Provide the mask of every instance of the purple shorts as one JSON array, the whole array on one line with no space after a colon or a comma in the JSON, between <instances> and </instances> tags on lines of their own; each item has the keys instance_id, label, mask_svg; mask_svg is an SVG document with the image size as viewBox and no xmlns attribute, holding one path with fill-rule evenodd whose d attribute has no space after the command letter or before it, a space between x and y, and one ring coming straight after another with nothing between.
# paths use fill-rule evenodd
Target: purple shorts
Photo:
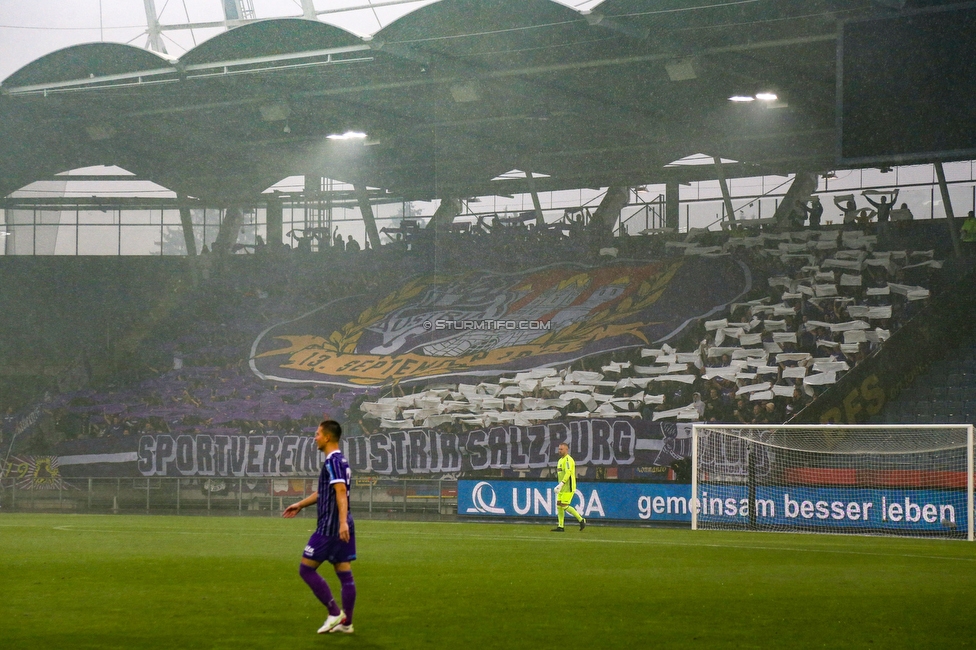
<instances>
[{"instance_id":1,"label":"purple shorts","mask_svg":"<svg viewBox=\"0 0 976 650\"><path fill-rule=\"evenodd\" d=\"M312 534L303 552L303 557L321 563L326 562L333 565L345 562L350 562L356 559L356 550L354 524L350 524L350 537L349 542L343 542L338 536L330 537L316 533Z\"/></svg>"}]
</instances>

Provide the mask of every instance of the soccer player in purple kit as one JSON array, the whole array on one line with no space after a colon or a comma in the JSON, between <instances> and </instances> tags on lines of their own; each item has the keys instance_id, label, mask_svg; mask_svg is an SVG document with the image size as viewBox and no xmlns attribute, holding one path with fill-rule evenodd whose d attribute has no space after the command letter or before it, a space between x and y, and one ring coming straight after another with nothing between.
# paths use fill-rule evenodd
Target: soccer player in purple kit
<instances>
[{"instance_id":1,"label":"soccer player in purple kit","mask_svg":"<svg viewBox=\"0 0 976 650\"><path fill-rule=\"evenodd\" d=\"M356 559L355 533L353 520L349 508L350 469L347 461L339 449L339 442L342 431L338 421L326 420L320 423L315 435L315 445L327 455L320 474L317 491L304 499L287 507L281 516L292 519L305 507L317 504L317 527L306 545L299 569L299 574L330 613L324 624L318 629L318 633L353 633L353 611L356 593L350 562ZM342 609L337 604L327 583L317 572L317 568L326 561L333 565L341 586Z\"/></svg>"}]
</instances>

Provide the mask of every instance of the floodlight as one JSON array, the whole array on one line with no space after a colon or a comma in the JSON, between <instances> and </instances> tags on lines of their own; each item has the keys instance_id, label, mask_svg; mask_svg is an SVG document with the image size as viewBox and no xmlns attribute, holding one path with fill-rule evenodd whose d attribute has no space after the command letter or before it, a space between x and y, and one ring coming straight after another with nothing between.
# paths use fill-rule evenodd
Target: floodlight
<instances>
[{"instance_id":1,"label":"floodlight","mask_svg":"<svg viewBox=\"0 0 976 650\"><path fill-rule=\"evenodd\" d=\"M736 102L752 102L757 98L750 96L734 95L729 97L729 101Z\"/></svg>"},{"instance_id":2,"label":"floodlight","mask_svg":"<svg viewBox=\"0 0 976 650\"><path fill-rule=\"evenodd\" d=\"M359 140L367 138L367 134L363 132L351 131L346 131L345 133L339 134L335 133L327 135L327 139L334 140Z\"/></svg>"},{"instance_id":3,"label":"floodlight","mask_svg":"<svg viewBox=\"0 0 976 650\"><path fill-rule=\"evenodd\" d=\"M755 99L763 101L774 101L778 99L778 97L775 93L769 92L763 92L755 94Z\"/></svg>"}]
</instances>

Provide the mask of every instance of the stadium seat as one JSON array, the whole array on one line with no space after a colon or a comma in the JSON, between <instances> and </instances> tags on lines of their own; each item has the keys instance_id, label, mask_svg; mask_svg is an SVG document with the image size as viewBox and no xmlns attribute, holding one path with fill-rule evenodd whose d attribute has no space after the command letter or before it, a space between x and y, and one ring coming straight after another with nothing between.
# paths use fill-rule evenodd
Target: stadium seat
<instances>
[{"instance_id":1,"label":"stadium seat","mask_svg":"<svg viewBox=\"0 0 976 650\"><path fill-rule=\"evenodd\" d=\"M899 412L906 414L914 414L915 410L915 404L913 400L903 398L896 404L895 409Z\"/></svg>"},{"instance_id":2,"label":"stadium seat","mask_svg":"<svg viewBox=\"0 0 976 650\"><path fill-rule=\"evenodd\" d=\"M934 386L931 391L930 399L933 401L940 401L945 400L947 395L947 391L945 387L941 386Z\"/></svg>"},{"instance_id":3,"label":"stadium seat","mask_svg":"<svg viewBox=\"0 0 976 650\"><path fill-rule=\"evenodd\" d=\"M963 367L963 359L959 358L954 358L944 363L944 367L947 372L959 372Z\"/></svg>"},{"instance_id":4,"label":"stadium seat","mask_svg":"<svg viewBox=\"0 0 976 650\"><path fill-rule=\"evenodd\" d=\"M914 423L915 417L914 412L905 411L903 412L899 412L893 417L889 419L889 422L896 424L910 424Z\"/></svg>"},{"instance_id":5,"label":"stadium seat","mask_svg":"<svg viewBox=\"0 0 976 650\"><path fill-rule=\"evenodd\" d=\"M927 400L931 398L931 385L923 385L915 388L913 392L916 399Z\"/></svg>"},{"instance_id":6,"label":"stadium seat","mask_svg":"<svg viewBox=\"0 0 976 650\"><path fill-rule=\"evenodd\" d=\"M959 386L963 385L963 375L959 373L951 373L946 377L945 386Z\"/></svg>"},{"instance_id":7,"label":"stadium seat","mask_svg":"<svg viewBox=\"0 0 976 650\"><path fill-rule=\"evenodd\" d=\"M927 400L919 400L915 402L915 406L914 410L916 415L922 415L920 414L931 415L933 411L932 402Z\"/></svg>"},{"instance_id":8,"label":"stadium seat","mask_svg":"<svg viewBox=\"0 0 976 650\"><path fill-rule=\"evenodd\" d=\"M925 414L918 414L915 419L915 424L932 424L934 421L933 415L927 413Z\"/></svg>"},{"instance_id":9,"label":"stadium seat","mask_svg":"<svg viewBox=\"0 0 976 650\"><path fill-rule=\"evenodd\" d=\"M951 401L958 401L960 402L966 399L966 393L967 391L960 386L950 386L947 390L947 399Z\"/></svg>"}]
</instances>

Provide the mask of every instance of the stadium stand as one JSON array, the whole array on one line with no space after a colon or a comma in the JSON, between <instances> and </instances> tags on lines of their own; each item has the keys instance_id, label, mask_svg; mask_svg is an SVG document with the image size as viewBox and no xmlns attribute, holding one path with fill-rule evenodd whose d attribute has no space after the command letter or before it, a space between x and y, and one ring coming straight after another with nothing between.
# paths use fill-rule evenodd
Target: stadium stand
<instances>
[{"instance_id":1,"label":"stadium stand","mask_svg":"<svg viewBox=\"0 0 976 650\"><path fill-rule=\"evenodd\" d=\"M766 277L769 288L760 297L732 305L726 318L700 323L696 331L686 332L676 348L667 345L614 359L579 364L581 368L539 369L489 383L431 386L410 395L390 396L362 404L364 417L384 429L454 425L483 426L497 422L528 424L555 418L603 416L752 423L784 422L876 348L929 301L930 290L904 281L925 281L943 266L933 251L874 250L878 237L857 231L832 230L733 236L718 245L713 234L693 233L684 241L667 241L664 250L689 256L737 255ZM695 242L697 234L710 241Z\"/></svg>"},{"instance_id":2,"label":"stadium stand","mask_svg":"<svg viewBox=\"0 0 976 650\"><path fill-rule=\"evenodd\" d=\"M693 232L680 239L672 235L618 238L619 259L733 256L752 270L755 290L723 315L693 324L670 342L592 358L561 368L539 368L487 381L354 390L261 381L248 366L249 347L257 332L342 296L378 292L412 273L480 268L510 268L567 259L607 263L588 242L553 229L537 232L517 224L502 226L506 232L450 232L434 241L424 234L411 239L411 248L393 245L355 255L318 254L211 256L207 278L194 288L178 264L138 273L118 273L116 268L88 274L89 289L65 303L61 323L87 323L82 315L101 295L133 295L135 288L114 286L122 278L144 289L140 319L118 328L120 344L112 350L78 344L93 372L81 383L41 382L31 399L3 400L12 422L40 406L48 417L31 444L39 452L60 440L160 432L261 433L311 431L324 414L350 422L350 433L423 426L459 431L502 422L523 425L559 419L599 416L711 422L780 423L791 418L927 304L942 267L935 250L878 249L876 235L836 229L783 232ZM963 418L961 382L954 381L938 403ZM101 320L77 331L82 340L99 340ZM920 403L914 421L943 415ZM956 378L973 365L955 365L944 376ZM102 310L111 322L123 322L122 311ZM73 340L51 335L44 340Z\"/></svg>"},{"instance_id":3,"label":"stadium stand","mask_svg":"<svg viewBox=\"0 0 976 650\"><path fill-rule=\"evenodd\" d=\"M872 422L886 422L906 424L920 424L941 423L960 424L976 422L976 341L968 340L958 347L947 351L945 357L936 361L904 391L901 398L888 404L883 412L872 418Z\"/></svg>"}]
</instances>

